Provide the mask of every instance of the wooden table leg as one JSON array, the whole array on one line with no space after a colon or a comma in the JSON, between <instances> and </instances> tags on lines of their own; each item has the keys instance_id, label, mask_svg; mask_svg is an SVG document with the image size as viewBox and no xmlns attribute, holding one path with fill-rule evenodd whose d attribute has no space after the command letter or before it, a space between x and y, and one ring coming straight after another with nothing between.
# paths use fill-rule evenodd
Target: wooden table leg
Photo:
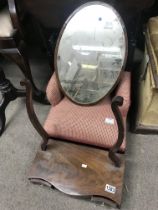
<instances>
[{"instance_id":1,"label":"wooden table leg","mask_svg":"<svg viewBox=\"0 0 158 210\"><path fill-rule=\"evenodd\" d=\"M0 53L8 59L12 61L17 64L17 65L20 69L24 75L31 83L33 90L33 96L34 100L35 100L41 103L45 104L49 104L46 98L46 94L45 92L38 89L35 84L33 79L29 63L27 56L25 52L25 45L22 41L19 46L16 48L11 48L5 49Z\"/></svg>"},{"instance_id":2,"label":"wooden table leg","mask_svg":"<svg viewBox=\"0 0 158 210\"><path fill-rule=\"evenodd\" d=\"M10 102L11 101L15 100L17 97L21 97L26 96L26 91L22 90L19 90L14 87L9 80L7 80L1 67L0 69L0 90L2 97L2 98L0 102L0 136L1 136L5 128L6 118L5 114L5 110L7 106Z\"/></svg>"}]
</instances>

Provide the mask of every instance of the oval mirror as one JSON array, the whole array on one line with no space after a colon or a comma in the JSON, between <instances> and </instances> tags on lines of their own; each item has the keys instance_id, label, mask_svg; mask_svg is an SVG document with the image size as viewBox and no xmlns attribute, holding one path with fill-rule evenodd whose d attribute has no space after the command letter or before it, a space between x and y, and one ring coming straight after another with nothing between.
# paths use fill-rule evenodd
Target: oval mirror
<instances>
[{"instance_id":1,"label":"oval mirror","mask_svg":"<svg viewBox=\"0 0 158 210\"><path fill-rule=\"evenodd\" d=\"M117 83L126 61L127 51L127 39L125 27L121 18L114 8L105 3L97 2L92 2L83 5L76 10L68 19L62 29L59 36L55 52L55 65L60 86L68 98L79 104L93 104L105 97L114 87Z\"/></svg>"}]
</instances>

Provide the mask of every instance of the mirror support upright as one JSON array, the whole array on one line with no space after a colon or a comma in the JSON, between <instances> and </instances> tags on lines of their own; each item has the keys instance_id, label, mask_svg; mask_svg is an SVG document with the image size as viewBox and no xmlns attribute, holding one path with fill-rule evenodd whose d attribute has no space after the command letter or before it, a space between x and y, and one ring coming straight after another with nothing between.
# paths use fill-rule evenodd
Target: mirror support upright
<instances>
[{"instance_id":1,"label":"mirror support upright","mask_svg":"<svg viewBox=\"0 0 158 210\"><path fill-rule=\"evenodd\" d=\"M20 82L21 85L26 87L26 106L28 115L31 122L33 126L37 131L39 133L43 140L43 143L41 144L41 148L44 152L47 148L47 144L49 139L49 136L40 123L34 110L32 98L32 86L30 81L29 80L25 80Z\"/></svg>"},{"instance_id":2,"label":"mirror support upright","mask_svg":"<svg viewBox=\"0 0 158 210\"><path fill-rule=\"evenodd\" d=\"M109 153L109 157L114 163L116 167L120 167L121 165L121 160L116 153L118 152L123 142L124 136L124 126L122 117L121 113L119 109L120 108L118 107L123 105L123 97L119 96L115 96L117 97L114 97L112 101L111 106L113 112L117 123L118 131L118 138L114 146L110 149Z\"/></svg>"}]
</instances>

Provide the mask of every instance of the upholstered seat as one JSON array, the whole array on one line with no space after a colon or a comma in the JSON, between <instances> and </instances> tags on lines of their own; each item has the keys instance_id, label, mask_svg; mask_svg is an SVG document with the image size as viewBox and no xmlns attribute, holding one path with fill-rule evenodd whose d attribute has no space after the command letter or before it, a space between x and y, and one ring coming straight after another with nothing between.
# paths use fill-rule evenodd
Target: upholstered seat
<instances>
[{"instance_id":1,"label":"upholstered seat","mask_svg":"<svg viewBox=\"0 0 158 210\"><path fill-rule=\"evenodd\" d=\"M12 35L13 31L13 27L12 22L10 16L9 10L6 8L4 10L3 8L0 12L0 37L10 37Z\"/></svg>"},{"instance_id":2,"label":"upholstered seat","mask_svg":"<svg viewBox=\"0 0 158 210\"><path fill-rule=\"evenodd\" d=\"M116 143L118 135L117 129L117 124L113 113L111 109L111 98L106 96L103 100L96 104L91 106L81 106L76 104L72 102L66 97L62 98L58 85L55 73L51 79L48 85L47 90L47 96L50 102L53 106L51 108L47 118L45 122L44 127L47 133L52 137L58 138L71 141L76 142L102 147L108 149ZM130 72L124 72L121 80L116 92L116 95L122 96L124 99L123 105L120 110L123 117L124 125L126 127L126 118L130 103ZM126 140L125 137L123 143L121 146L120 150L124 152L126 145Z\"/></svg>"}]
</instances>

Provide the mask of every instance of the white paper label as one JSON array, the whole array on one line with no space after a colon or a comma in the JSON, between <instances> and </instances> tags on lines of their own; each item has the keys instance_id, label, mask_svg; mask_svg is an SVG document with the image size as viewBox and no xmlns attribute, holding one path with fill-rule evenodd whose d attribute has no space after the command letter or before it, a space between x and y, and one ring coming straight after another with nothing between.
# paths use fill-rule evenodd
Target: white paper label
<instances>
[{"instance_id":1,"label":"white paper label","mask_svg":"<svg viewBox=\"0 0 158 210\"><path fill-rule=\"evenodd\" d=\"M107 124L114 125L114 119L112 118L105 118L105 123Z\"/></svg>"},{"instance_id":2,"label":"white paper label","mask_svg":"<svg viewBox=\"0 0 158 210\"><path fill-rule=\"evenodd\" d=\"M147 53L145 56L145 65L147 65L149 61L149 57Z\"/></svg>"},{"instance_id":3,"label":"white paper label","mask_svg":"<svg viewBox=\"0 0 158 210\"><path fill-rule=\"evenodd\" d=\"M87 168L87 165L86 164L82 164L82 168Z\"/></svg>"},{"instance_id":4,"label":"white paper label","mask_svg":"<svg viewBox=\"0 0 158 210\"><path fill-rule=\"evenodd\" d=\"M116 187L112 186L108 184L106 184L105 189L105 191L111 193L111 194L115 194L116 192Z\"/></svg>"}]
</instances>

